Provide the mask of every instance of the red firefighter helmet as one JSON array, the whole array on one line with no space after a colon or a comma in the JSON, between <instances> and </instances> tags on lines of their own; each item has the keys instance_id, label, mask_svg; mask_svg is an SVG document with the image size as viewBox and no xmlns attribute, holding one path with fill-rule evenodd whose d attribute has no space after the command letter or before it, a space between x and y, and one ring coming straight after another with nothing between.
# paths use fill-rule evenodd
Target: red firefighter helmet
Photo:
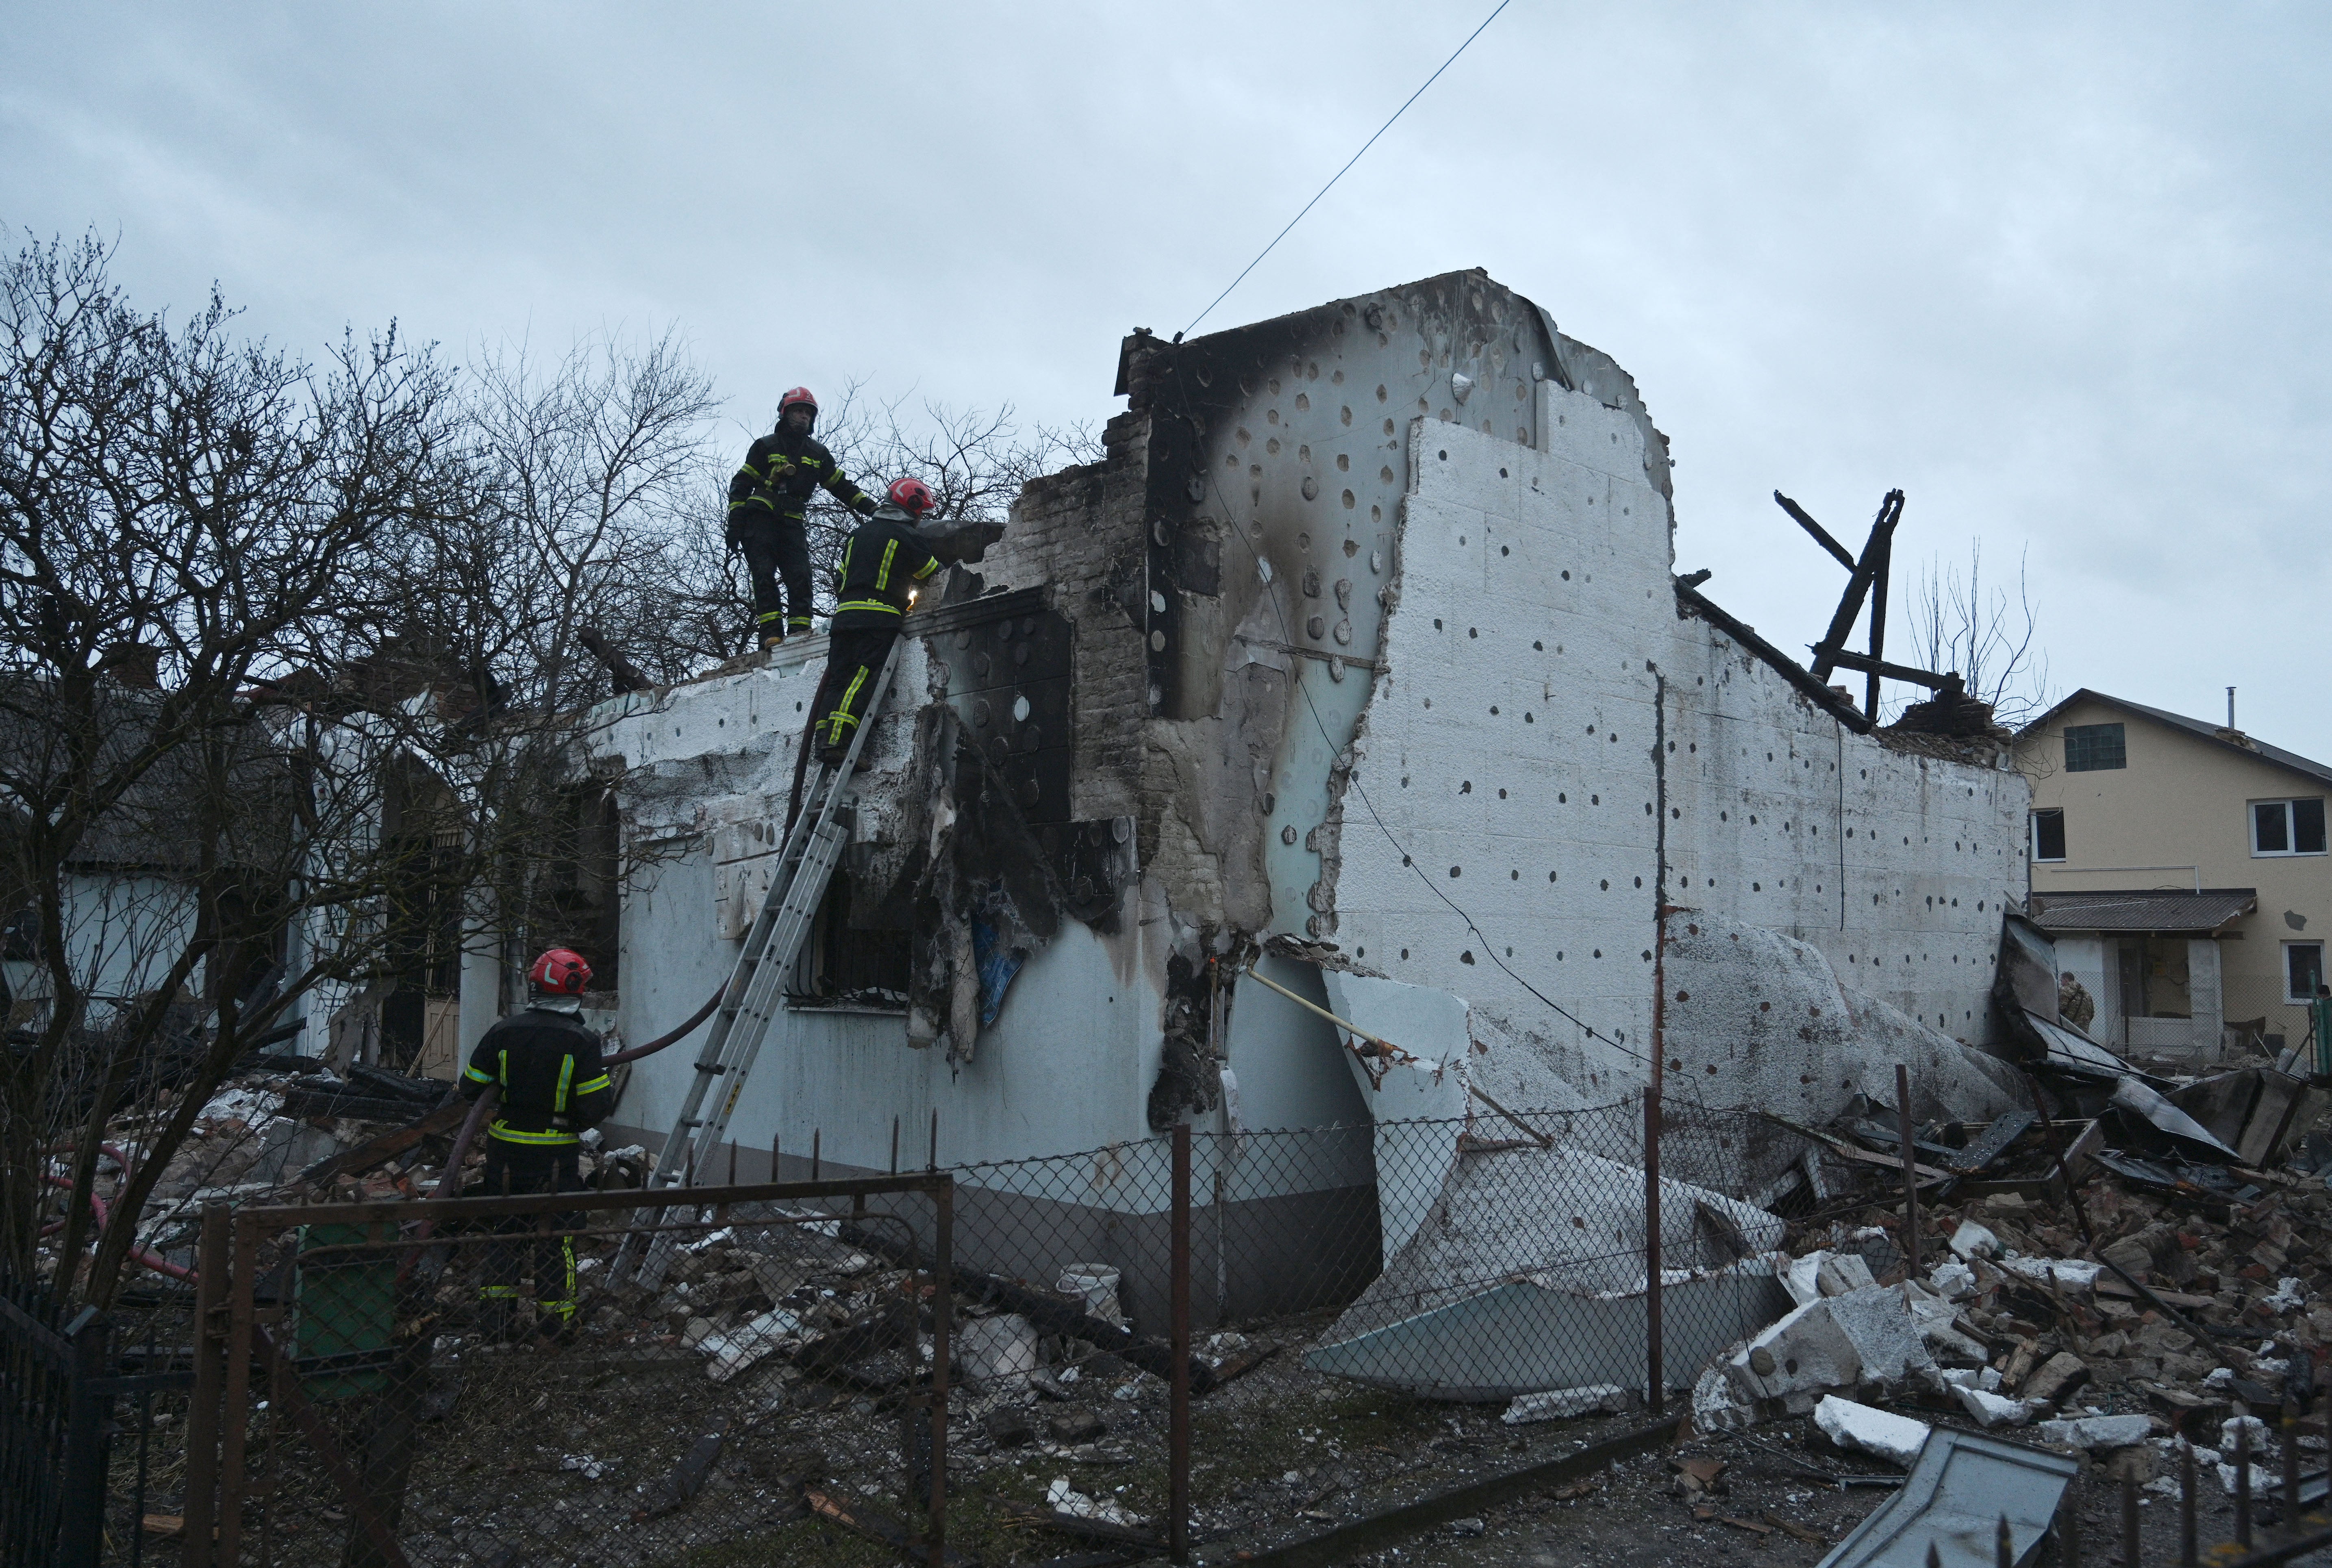
<instances>
[{"instance_id":1,"label":"red firefighter helmet","mask_svg":"<svg viewBox=\"0 0 2332 1568\"><path fill-rule=\"evenodd\" d=\"M936 497L925 483L917 478L907 477L893 481L887 490L887 499L913 517L919 520L936 504Z\"/></svg>"},{"instance_id":2,"label":"red firefighter helmet","mask_svg":"<svg viewBox=\"0 0 2332 1568\"><path fill-rule=\"evenodd\" d=\"M583 993L589 985L593 971L581 955L569 949L559 948L546 951L532 963L528 977L533 986L547 992L573 995Z\"/></svg>"},{"instance_id":3,"label":"red firefighter helmet","mask_svg":"<svg viewBox=\"0 0 2332 1568\"><path fill-rule=\"evenodd\" d=\"M806 387L796 387L788 390L781 396L779 412L779 421L782 424L788 411L796 406L807 406L810 411L814 424L818 409L817 402L813 393Z\"/></svg>"}]
</instances>

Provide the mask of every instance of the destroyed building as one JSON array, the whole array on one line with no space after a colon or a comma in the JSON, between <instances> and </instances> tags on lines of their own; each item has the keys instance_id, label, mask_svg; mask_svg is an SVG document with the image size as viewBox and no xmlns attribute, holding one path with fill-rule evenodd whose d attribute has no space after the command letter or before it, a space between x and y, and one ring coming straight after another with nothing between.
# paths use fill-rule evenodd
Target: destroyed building
<instances>
[{"instance_id":1,"label":"destroyed building","mask_svg":"<svg viewBox=\"0 0 2332 1568\"><path fill-rule=\"evenodd\" d=\"M1553 1109L1613 1103L1647 1081L1661 970L1670 1093L1819 1123L1910 1061L1923 1090L1975 1115L2005 1102L1986 1004L2004 903L2024 896L2027 784L1995 747L1886 734L1674 577L1668 446L1628 374L1512 290L1468 271L1173 344L1139 330L1122 343L1105 459L1031 482L984 558L934 582L909 618L893 696L870 732L851 849L731 1125L742 1174L818 1154L826 1168L882 1169L932 1126L941 1163L1000 1160L1136 1141L1183 1115L1208 1128L1347 1126L1504 1105ZM695 682L626 694L601 710L592 748L623 819L621 1037L637 1043L688 1016L728 974L782 832L823 644L793 642ZM690 1059L674 1050L638 1064L610 1135L661 1140L689 1082ZM1260 1201L1331 1205L1372 1195L1366 1136ZM1339 1028L1241 974L1256 972L1398 1047L1415 1065L1348 1051ZM1379 1195L1390 1257L1433 1195Z\"/></svg>"}]
</instances>

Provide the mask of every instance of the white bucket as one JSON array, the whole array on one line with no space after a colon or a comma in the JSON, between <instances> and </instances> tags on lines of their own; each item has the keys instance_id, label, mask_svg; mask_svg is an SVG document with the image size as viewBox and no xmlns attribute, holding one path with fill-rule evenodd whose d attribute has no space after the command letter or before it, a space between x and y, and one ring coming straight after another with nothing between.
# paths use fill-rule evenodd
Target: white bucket
<instances>
[{"instance_id":1,"label":"white bucket","mask_svg":"<svg viewBox=\"0 0 2332 1568\"><path fill-rule=\"evenodd\" d=\"M1002 1315L991 1317L970 1319L958 1330L951 1349L961 1375L974 1382L1025 1375L1038 1366L1037 1336L1030 1321L1018 1315Z\"/></svg>"},{"instance_id":2,"label":"white bucket","mask_svg":"<svg viewBox=\"0 0 2332 1568\"><path fill-rule=\"evenodd\" d=\"M1055 1287L1063 1294L1083 1297L1087 1315L1118 1326L1124 1326L1125 1319L1117 1296L1122 1273L1116 1267L1094 1264L1077 1264L1066 1267Z\"/></svg>"}]
</instances>

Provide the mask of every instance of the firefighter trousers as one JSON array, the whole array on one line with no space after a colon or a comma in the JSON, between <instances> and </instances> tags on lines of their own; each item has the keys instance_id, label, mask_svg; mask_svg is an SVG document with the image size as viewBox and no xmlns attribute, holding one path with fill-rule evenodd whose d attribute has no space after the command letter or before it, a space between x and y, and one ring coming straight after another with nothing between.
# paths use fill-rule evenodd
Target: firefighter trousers
<instances>
[{"instance_id":1,"label":"firefighter trousers","mask_svg":"<svg viewBox=\"0 0 2332 1568\"><path fill-rule=\"evenodd\" d=\"M781 629L788 636L809 631L812 622L812 569L804 518L766 515L738 524L737 540L744 556L751 583L757 640L778 635Z\"/></svg>"},{"instance_id":2,"label":"firefighter trousers","mask_svg":"<svg viewBox=\"0 0 2332 1568\"><path fill-rule=\"evenodd\" d=\"M507 1321L516 1303L527 1297L521 1280L530 1275L540 1324L556 1328L572 1321L577 1306L576 1254L573 1237L557 1233L580 1229L580 1214L560 1213L506 1217L495 1223L483 1263L480 1295L492 1315ZM578 1144L537 1145L515 1143L488 1134L483 1189L486 1196L516 1196L582 1190Z\"/></svg>"},{"instance_id":3,"label":"firefighter trousers","mask_svg":"<svg viewBox=\"0 0 2332 1568\"><path fill-rule=\"evenodd\" d=\"M822 760L838 762L873 701L875 684L900 632L897 621L888 626L833 630L829 636L829 658L811 721L812 744L818 749Z\"/></svg>"}]
</instances>

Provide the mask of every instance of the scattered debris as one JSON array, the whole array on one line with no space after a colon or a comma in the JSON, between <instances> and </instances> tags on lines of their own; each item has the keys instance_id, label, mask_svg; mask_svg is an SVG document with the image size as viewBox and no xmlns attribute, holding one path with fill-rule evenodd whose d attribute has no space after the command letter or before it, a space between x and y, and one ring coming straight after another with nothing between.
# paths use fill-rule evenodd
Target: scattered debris
<instances>
[{"instance_id":1,"label":"scattered debris","mask_svg":"<svg viewBox=\"0 0 2332 1568\"><path fill-rule=\"evenodd\" d=\"M1601 1384L1576 1388L1548 1391L1515 1397L1502 1416L1504 1423L1510 1425L1574 1417L1593 1413L1622 1413L1636 1404L1636 1395L1616 1384Z\"/></svg>"},{"instance_id":2,"label":"scattered debris","mask_svg":"<svg viewBox=\"0 0 2332 1568\"><path fill-rule=\"evenodd\" d=\"M1915 1462L1933 1429L1926 1423L1834 1396L1825 1396L1812 1412L1818 1429L1838 1447L1859 1450L1907 1468Z\"/></svg>"}]
</instances>

